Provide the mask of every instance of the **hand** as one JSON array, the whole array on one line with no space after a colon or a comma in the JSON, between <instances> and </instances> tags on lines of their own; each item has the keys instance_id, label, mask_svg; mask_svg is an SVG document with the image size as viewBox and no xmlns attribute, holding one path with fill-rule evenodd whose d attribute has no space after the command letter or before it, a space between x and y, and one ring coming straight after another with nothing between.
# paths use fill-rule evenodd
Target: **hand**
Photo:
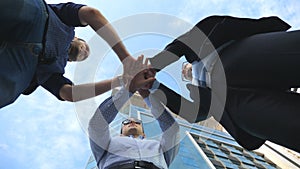
<instances>
[{"instance_id":1,"label":"hand","mask_svg":"<svg viewBox=\"0 0 300 169\"><path fill-rule=\"evenodd\" d=\"M150 77L146 77L149 76L149 70L146 69L136 74L132 80L127 81L126 86L126 87L129 91L133 93L134 92L140 89L149 89L152 85L155 80L154 76Z\"/></svg>"},{"instance_id":2,"label":"hand","mask_svg":"<svg viewBox=\"0 0 300 169\"><path fill-rule=\"evenodd\" d=\"M147 72L145 74L145 78L147 79L153 77L155 77L156 73L156 72L153 68L149 68L145 70L147 70ZM144 86L144 89L148 90L149 89L152 87L153 83L154 82L150 83L149 83Z\"/></svg>"},{"instance_id":3,"label":"hand","mask_svg":"<svg viewBox=\"0 0 300 169\"><path fill-rule=\"evenodd\" d=\"M142 89L142 88L138 90L139 94L144 98L148 97L150 93L149 90L145 89Z\"/></svg>"},{"instance_id":4,"label":"hand","mask_svg":"<svg viewBox=\"0 0 300 169\"><path fill-rule=\"evenodd\" d=\"M187 84L186 86L187 88L190 92L190 98L195 101L198 102L200 101L199 95L200 95L199 91L200 93L198 86L193 85L191 84Z\"/></svg>"},{"instance_id":5,"label":"hand","mask_svg":"<svg viewBox=\"0 0 300 169\"><path fill-rule=\"evenodd\" d=\"M129 79L134 77L135 75L141 71L150 67L148 64L148 59L145 60L145 62L143 62L144 58L143 54L136 59L130 56L127 57L122 61L123 65L123 75L125 78L129 78Z\"/></svg>"}]
</instances>

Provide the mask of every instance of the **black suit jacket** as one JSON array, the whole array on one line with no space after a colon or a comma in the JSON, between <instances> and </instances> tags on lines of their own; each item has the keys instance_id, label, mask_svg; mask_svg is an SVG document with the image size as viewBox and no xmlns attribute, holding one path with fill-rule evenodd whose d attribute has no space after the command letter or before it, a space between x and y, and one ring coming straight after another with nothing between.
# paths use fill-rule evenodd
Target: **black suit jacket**
<instances>
[{"instance_id":1,"label":"black suit jacket","mask_svg":"<svg viewBox=\"0 0 300 169\"><path fill-rule=\"evenodd\" d=\"M279 18L275 16L269 17L264 17L259 19L241 18L234 17L230 16L211 16L202 20L195 25L191 30L184 34L180 36L165 47L165 49L152 58L150 59L151 63L158 71L162 69L166 66L178 60L181 56L185 56L188 62L198 61L200 60L224 44L233 40L237 40L245 38L256 34L288 30L291 26Z\"/></svg>"},{"instance_id":2,"label":"black suit jacket","mask_svg":"<svg viewBox=\"0 0 300 169\"><path fill-rule=\"evenodd\" d=\"M277 17L268 17L257 19L239 18L228 16L210 16L200 21L188 32L182 35L166 46L164 50L152 58L150 58L151 64L158 71L162 69L166 66L178 60L183 54L189 62L198 61L200 60L224 44L233 40L239 40L256 34L280 31L287 31L291 26ZM265 141L248 133L235 124L235 123L225 109L220 122L223 126L240 145L249 150L258 149ZM198 121L204 120L207 116L209 108L206 106L204 110L201 102L197 120ZM177 94L164 87L167 98L174 99ZM176 110L180 110L179 105L168 101L170 109L177 113ZM201 98L202 102L204 99L207 101L211 99L209 94L202 95L199 96L207 98ZM198 90L203 92L204 89ZM178 108L171 108L176 106Z\"/></svg>"}]
</instances>

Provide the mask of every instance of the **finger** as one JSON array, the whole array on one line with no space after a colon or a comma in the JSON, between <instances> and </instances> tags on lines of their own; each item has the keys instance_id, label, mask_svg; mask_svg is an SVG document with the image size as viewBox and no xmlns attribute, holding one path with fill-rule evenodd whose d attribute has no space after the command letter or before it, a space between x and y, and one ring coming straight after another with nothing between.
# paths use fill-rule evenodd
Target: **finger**
<instances>
[{"instance_id":1,"label":"finger","mask_svg":"<svg viewBox=\"0 0 300 169\"><path fill-rule=\"evenodd\" d=\"M186 84L187 89L190 90L191 90L193 85L189 84Z\"/></svg>"},{"instance_id":2,"label":"finger","mask_svg":"<svg viewBox=\"0 0 300 169\"><path fill-rule=\"evenodd\" d=\"M151 65L149 63L149 58L146 58L144 64L145 68L147 68L147 69L151 67Z\"/></svg>"},{"instance_id":3,"label":"finger","mask_svg":"<svg viewBox=\"0 0 300 169\"><path fill-rule=\"evenodd\" d=\"M141 55L137 58L137 61L135 65L135 71L139 72L137 71L139 71L144 67L143 62L144 57L145 56Z\"/></svg>"},{"instance_id":4,"label":"finger","mask_svg":"<svg viewBox=\"0 0 300 169\"><path fill-rule=\"evenodd\" d=\"M153 68L149 68L149 71L153 74L155 75L156 74L156 70Z\"/></svg>"},{"instance_id":5,"label":"finger","mask_svg":"<svg viewBox=\"0 0 300 169\"><path fill-rule=\"evenodd\" d=\"M156 76L152 73L152 72L147 69L147 71L144 75L145 79Z\"/></svg>"},{"instance_id":6,"label":"finger","mask_svg":"<svg viewBox=\"0 0 300 169\"><path fill-rule=\"evenodd\" d=\"M138 63L141 64L143 63L144 55L140 55L137 59Z\"/></svg>"},{"instance_id":7,"label":"finger","mask_svg":"<svg viewBox=\"0 0 300 169\"><path fill-rule=\"evenodd\" d=\"M156 72L151 70L152 69L148 69L148 74L153 77L155 76Z\"/></svg>"},{"instance_id":8,"label":"finger","mask_svg":"<svg viewBox=\"0 0 300 169\"><path fill-rule=\"evenodd\" d=\"M146 90L152 88L153 84L152 82L147 84L146 84L142 89Z\"/></svg>"},{"instance_id":9,"label":"finger","mask_svg":"<svg viewBox=\"0 0 300 169\"><path fill-rule=\"evenodd\" d=\"M145 86L145 85L153 83L156 79L154 77L150 77L150 78L143 80L144 81L140 83L142 83L141 86Z\"/></svg>"},{"instance_id":10,"label":"finger","mask_svg":"<svg viewBox=\"0 0 300 169\"><path fill-rule=\"evenodd\" d=\"M136 62L136 60L135 59L131 57L128 57L126 58L122 61L124 70L124 73L130 73L131 72L133 67Z\"/></svg>"},{"instance_id":11,"label":"finger","mask_svg":"<svg viewBox=\"0 0 300 169\"><path fill-rule=\"evenodd\" d=\"M144 73L148 73L148 69L144 69L140 72Z\"/></svg>"}]
</instances>

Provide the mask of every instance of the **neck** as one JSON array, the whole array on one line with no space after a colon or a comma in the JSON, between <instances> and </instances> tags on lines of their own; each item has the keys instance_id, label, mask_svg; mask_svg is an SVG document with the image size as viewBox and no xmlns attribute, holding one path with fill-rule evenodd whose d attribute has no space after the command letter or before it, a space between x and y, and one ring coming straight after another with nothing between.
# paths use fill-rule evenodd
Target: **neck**
<instances>
[{"instance_id":1,"label":"neck","mask_svg":"<svg viewBox=\"0 0 300 169\"><path fill-rule=\"evenodd\" d=\"M142 135L128 135L128 137L139 138L144 139L144 136Z\"/></svg>"}]
</instances>

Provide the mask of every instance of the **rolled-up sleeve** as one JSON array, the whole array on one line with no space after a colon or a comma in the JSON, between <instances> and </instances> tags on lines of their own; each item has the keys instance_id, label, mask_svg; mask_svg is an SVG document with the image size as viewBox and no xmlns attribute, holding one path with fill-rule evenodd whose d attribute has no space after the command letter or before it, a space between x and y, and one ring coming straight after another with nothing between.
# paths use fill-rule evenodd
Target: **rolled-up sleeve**
<instances>
[{"instance_id":1,"label":"rolled-up sleeve","mask_svg":"<svg viewBox=\"0 0 300 169\"><path fill-rule=\"evenodd\" d=\"M72 81L62 75L62 74L57 73L52 75L51 75L49 79L44 83L41 86L58 98L58 99L63 101L64 99L61 98L59 93L61 88L65 85L68 84L73 85Z\"/></svg>"},{"instance_id":2,"label":"rolled-up sleeve","mask_svg":"<svg viewBox=\"0 0 300 169\"><path fill-rule=\"evenodd\" d=\"M70 2L67 3L52 4L48 4L60 19L63 23L69 26L77 27L80 26L85 26L87 25L82 25L80 21L78 13L80 8L86 5L81 4L77 4Z\"/></svg>"}]
</instances>

